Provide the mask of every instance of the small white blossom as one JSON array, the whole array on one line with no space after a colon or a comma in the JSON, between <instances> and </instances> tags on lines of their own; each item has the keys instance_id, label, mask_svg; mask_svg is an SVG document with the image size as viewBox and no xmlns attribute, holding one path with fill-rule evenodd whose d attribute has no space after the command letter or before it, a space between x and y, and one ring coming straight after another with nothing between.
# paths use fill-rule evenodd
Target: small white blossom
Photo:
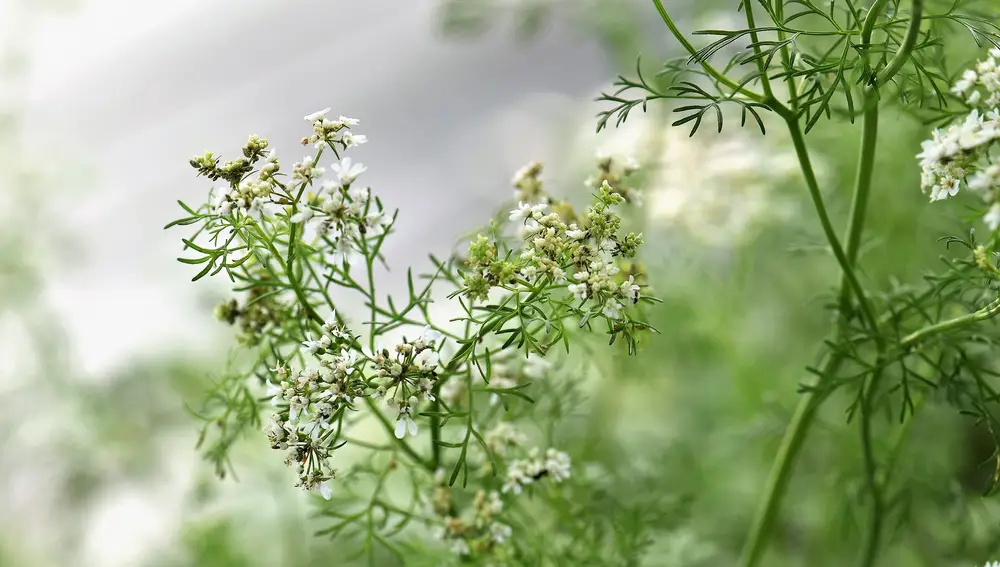
<instances>
[{"instance_id":1,"label":"small white blossom","mask_svg":"<svg viewBox=\"0 0 1000 567\"><path fill-rule=\"evenodd\" d=\"M511 527L497 522L490 525L489 531L491 538L496 544L502 544L511 537L512 531Z\"/></svg>"},{"instance_id":2,"label":"small white blossom","mask_svg":"<svg viewBox=\"0 0 1000 567\"><path fill-rule=\"evenodd\" d=\"M418 433L418 426L411 416L411 409L409 405L404 405L399 408L399 414L397 418L397 423L394 432L396 439L403 439L408 431L411 436L416 436Z\"/></svg>"},{"instance_id":3,"label":"small white blossom","mask_svg":"<svg viewBox=\"0 0 1000 567\"><path fill-rule=\"evenodd\" d=\"M350 132L345 132L342 137L341 140L344 144L346 148L356 147L363 144L367 142L367 137L363 135L354 134Z\"/></svg>"},{"instance_id":4,"label":"small white blossom","mask_svg":"<svg viewBox=\"0 0 1000 567\"><path fill-rule=\"evenodd\" d=\"M329 107L322 110L306 115L304 119L309 122L314 122L324 119L325 115L331 111Z\"/></svg>"},{"instance_id":5,"label":"small white blossom","mask_svg":"<svg viewBox=\"0 0 1000 567\"><path fill-rule=\"evenodd\" d=\"M368 169L362 163L353 163L350 157L345 157L338 163L334 163L331 167L332 171L336 173L340 182L345 185L353 183L358 177Z\"/></svg>"}]
</instances>

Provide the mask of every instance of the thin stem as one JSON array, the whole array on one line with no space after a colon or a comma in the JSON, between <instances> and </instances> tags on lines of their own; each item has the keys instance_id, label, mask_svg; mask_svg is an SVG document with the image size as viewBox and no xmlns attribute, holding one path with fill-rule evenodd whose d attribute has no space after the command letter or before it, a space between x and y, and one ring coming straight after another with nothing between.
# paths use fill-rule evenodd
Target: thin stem
<instances>
[{"instance_id":1,"label":"thin stem","mask_svg":"<svg viewBox=\"0 0 1000 567\"><path fill-rule=\"evenodd\" d=\"M975 312L936 323L923 328L908 335L900 341L899 346L901 349L906 350L931 337L938 334L992 318L1000 314L1000 297L992 302L986 307Z\"/></svg>"},{"instance_id":2,"label":"thin stem","mask_svg":"<svg viewBox=\"0 0 1000 567\"><path fill-rule=\"evenodd\" d=\"M666 10L661 0L652 0L664 22L674 37L691 56L693 60L697 60L704 70L713 78L717 81L742 94L752 100L759 103L765 103L766 99L763 95L752 91L730 79L716 69L709 63L703 60L697 55L697 51L694 47L680 31Z\"/></svg>"},{"instance_id":3,"label":"thin stem","mask_svg":"<svg viewBox=\"0 0 1000 567\"><path fill-rule=\"evenodd\" d=\"M848 251L842 251L827 215L800 128L793 117L786 118L807 184L825 233L842 268L842 279L840 291L840 307L837 326L833 333L835 342L841 338L847 319L852 291L862 300L866 300L853 270L858 256L870 190L877 130L877 105L866 115L859 167L847 229ZM767 481L764 492L746 540L739 563L739 567L756 567L762 557L788 484L794 464L814 420L819 402L818 388L811 388L801 396L786 430ZM834 376L844 362L843 353L832 353L820 371L820 377ZM859 302L868 324L874 330L878 325L867 301ZM824 379L818 378L813 385L818 386Z\"/></svg>"},{"instance_id":4,"label":"thin stem","mask_svg":"<svg viewBox=\"0 0 1000 567\"><path fill-rule=\"evenodd\" d=\"M391 441L401 449L417 463L431 472L435 472L436 468L433 464L423 458L407 443L403 440L395 437L393 426L379 409L374 399L370 398L365 398L366 404L379 421L383 428L389 435Z\"/></svg>"},{"instance_id":5,"label":"thin stem","mask_svg":"<svg viewBox=\"0 0 1000 567\"><path fill-rule=\"evenodd\" d=\"M752 1L747 0L743 0L742 3L746 16L747 25L750 30L750 36L756 58L757 65L761 84L764 91L764 95L766 99L774 99L773 93L767 73L766 63L761 51L759 43L759 37L756 28L752 5Z\"/></svg>"},{"instance_id":6,"label":"thin stem","mask_svg":"<svg viewBox=\"0 0 1000 567\"><path fill-rule=\"evenodd\" d=\"M871 423L872 399L877 393L877 386L882 374L883 361L879 359L867 385L862 384L862 389L860 429L863 461L867 486L871 499L871 504L869 512L869 523L863 540L858 566L863 567L871 567L874 563L878 553L881 537L884 505L881 488L877 476L877 469L872 442Z\"/></svg>"},{"instance_id":7,"label":"thin stem","mask_svg":"<svg viewBox=\"0 0 1000 567\"><path fill-rule=\"evenodd\" d=\"M856 295L862 315L870 329L874 332L878 325L872 308L862 287L854 271L853 264L842 247L830 220L811 162L803 134L795 116L785 114L786 120L797 156L801 165L808 189L825 236L840 266L850 290ZM864 222L858 218L858 211L852 210L849 224L860 233ZM873 148L862 148L862 155L868 152L875 152ZM855 205L865 203L867 199L855 199Z\"/></svg>"},{"instance_id":8,"label":"thin stem","mask_svg":"<svg viewBox=\"0 0 1000 567\"><path fill-rule=\"evenodd\" d=\"M912 0L911 9L911 17L906 34L896 53L886 66L878 74L875 82L876 86L880 86L888 82L903 66L910 55L918 39L921 26L922 13L924 5L923 0Z\"/></svg>"},{"instance_id":9,"label":"thin stem","mask_svg":"<svg viewBox=\"0 0 1000 567\"><path fill-rule=\"evenodd\" d=\"M861 40L862 47L867 48L870 44L871 39L878 17L882 10L888 2L888 0L876 0L868 11L862 27Z\"/></svg>"},{"instance_id":10,"label":"thin stem","mask_svg":"<svg viewBox=\"0 0 1000 567\"><path fill-rule=\"evenodd\" d=\"M786 43L781 48L781 57L784 70L787 75L785 81L787 86L789 98L787 104L793 112L798 109L798 97L795 79L792 75L792 64L789 47ZM778 26L784 26L784 0L776 0L774 4L775 15ZM785 31L779 28L777 34L779 42L784 42L787 36Z\"/></svg>"}]
</instances>

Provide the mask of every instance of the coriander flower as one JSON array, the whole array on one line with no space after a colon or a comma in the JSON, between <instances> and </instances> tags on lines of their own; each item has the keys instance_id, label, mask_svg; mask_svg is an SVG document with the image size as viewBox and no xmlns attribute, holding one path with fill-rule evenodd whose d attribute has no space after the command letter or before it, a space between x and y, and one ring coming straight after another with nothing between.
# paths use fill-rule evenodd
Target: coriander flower
<instances>
[{"instance_id":1,"label":"coriander flower","mask_svg":"<svg viewBox=\"0 0 1000 567\"><path fill-rule=\"evenodd\" d=\"M354 134L350 132L346 132L341 136L341 141L345 146L345 148L349 148L358 146L363 144L367 142L367 137L364 135L360 135Z\"/></svg>"},{"instance_id":2,"label":"coriander flower","mask_svg":"<svg viewBox=\"0 0 1000 567\"><path fill-rule=\"evenodd\" d=\"M349 127L353 126L358 125L360 121L358 119L350 118L341 115L338 119L331 122L335 125L341 127Z\"/></svg>"},{"instance_id":3,"label":"coriander flower","mask_svg":"<svg viewBox=\"0 0 1000 567\"><path fill-rule=\"evenodd\" d=\"M503 544L512 534L512 527L496 522L491 524L489 530L491 539L498 544Z\"/></svg>"},{"instance_id":4,"label":"coriander flower","mask_svg":"<svg viewBox=\"0 0 1000 567\"><path fill-rule=\"evenodd\" d=\"M266 382L267 389L265 395L271 398L272 402L272 405L276 405L279 403L284 391L283 387L273 384L269 379Z\"/></svg>"},{"instance_id":5,"label":"coriander flower","mask_svg":"<svg viewBox=\"0 0 1000 567\"><path fill-rule=\"evenodd\" d=\"M418 435L418 426L411 416L411 405L415 405L417 402L416 398L411 398L410 403L406 404L400 404L399 413L397 417L397 423L394 432L396 439L403 439L408 431L412 437Z\"/></svg>"},{"instance_id":6,"label":"coriander flower","mask_svg":"<svg viewBox=\"0 0 1000 567\"><path fill-rule=\"evenodd\" d=\"M314 217L315 211L310 207L306 206L290 217L289 221L294 224L304 223L307 222Z\"/></svg>"},{"instance_id":7,"label":"coriander flower","mask_svg":"<svg viewBox=\"0 0 1000 567\"><path fill-rule=\"evenodd\" d=\"M332 110L329 107L324 109L305 116L304 119L309 122L316 122L326 117L324 116Z\"/></svg>"},{"instance_id":8,"label":"coriander flower","mask_svg":"<svg viewBox=\"0 0 1000 567\"><path fill-rule=\"evenodd\" d=\"M345 157L338 163L332 164L331 168L337 175L340 182L345 185L353 183L367 168L362 163L352 163L351 157Z\"/></svg>"},{"instance_id":9,"label":"coriander flower","mask_svg":"<svg viewBox=\"0 0 1000 567\"><path fill-rule=\"evenodd\" d=\"M320 494L324 499L329 500L332 498L332 480L326 480L315 485L312 490L320 493Z\"/></svg>"}]
</instances>

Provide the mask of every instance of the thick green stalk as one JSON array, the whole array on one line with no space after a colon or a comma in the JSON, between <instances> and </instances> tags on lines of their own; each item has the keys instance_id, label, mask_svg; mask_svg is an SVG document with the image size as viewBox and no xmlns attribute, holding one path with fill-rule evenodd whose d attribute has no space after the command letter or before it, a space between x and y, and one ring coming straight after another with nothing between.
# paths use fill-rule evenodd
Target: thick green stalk
<instances>
[{"instance_id":1,"label":"thick green stalk","mask_svg":"<svg viewBox=\"0 0 1000 567\"><path fill-rule=\"evenodd\" d=\"M853 292L857 299L862 316L869 328L874 332L878 326L873 310L854 270L854 265L842 246L830 219L816 178L802 130L795 116L787 114L785 118L799 162L805 178L807 187L823 231L832 251L840 266L847 285L846 291L841 289L841 295ZM870 188L870 179L861 187L856 186L853 204L861 210L852 210L850 219L851 235L858 233L856 241L860 241L863 222L859 215L867 205L867 189L863 196L858 196L860 188ZM866 154L874 154L874 145L861 147L862 160L874 158ZM856 257L856 250L850 254Z\"/></svg>"},{"instance_id":2,"label":"thick green stalk","mask_svg":"<svg viewBox=\"0 0 1000 567\"><path fill-rule=\"evenodd\" d=\"M841 249L824 206L798 123L789 118L788 123L804 175L826 235L842 268L842 279L839 297L840 310L834 340L839 340L850 310L852 293L863 300L859 303L868 325L874 330L878 325L853 270L858 255L871 186L877 133L878 115L877 102L873 101L866 109L858 171L848 223L846 251ZM760 505L757 511L741 555L739 567L754 567L758 565L771 534L780 505L786 491L792 469L815 416L818 403L816 390L811 389L801 396L783 438L770 473ZM837 373L844 360L841 354L833 353L819 372L821 376L831 376Z\"/></svg>"},{"instance_id":3,"label":"thick green stalk","mask_svg":"<svg viewBox=\"0 0 1000 567\"><path fill-rule=\"evenodd\" d=\"M761 499L737 565L741 567L753 567L757 566L769 540L781 501L785 493L792 469L807 433L815 417L815 413L818 406L818 390L811 389L801 395L780 445L771 470ZM821 369L821 375L826 376L837 374L844 358L836 353L829 357Z\"/></svg>"},{"instance_id":4,"label":"thick green stalk","mask_svg":"<svg viewBox=\"0 0 1000 567\"><path fill-rule=\"evenodd\" d=\"M758 565L771 534L780 505L786 491L792 469L815 415L818 404L816 389L811 389L802 395L786 430L767 481L762 499L755 516L738 564L741 567L754 567ZM848 247L845 253L841 248L828 218L798 123L789 120L789 127L801 165L822 225L829 241L844 269L840 297L842 305L845 298L849 305L852 289L861 290L852 268L857 259L870 187L871 167L863 164L873 163L875 141L866 125L863 133L858 183L856 183L847 232ZM835 375L844 361L841 353L832 353L821 369L820 376ZM840 338L848 311L842 308L834 334L834 341ZM870 324L874 328L878 325L872 317Z\"/></svg>"},{"instance_id":5,"label":"thick green stalk","mask_svg":"<svg viewBox=\"0 0 1000 567\"><path fill-rule=\"evenodd\" d=\"M871 498L869 521L862 545L859 566L871 567L876 559L881 540L884 506L882 492L877 476L877 469L871 436L872 400L877 393L878 384L881 377L885 347L883 339L875 332L878 355L874 370L862 394L861 405L860 430L863 459L868 490ZM861 236L873 174L879 122L878 95L873 89L865 89L863 97L864 110L862 130L862 153L859 162L852 211L857 211L857 216L852 216L852 221L858 221L859 227L849 227L848 247L854 254L851 262L856 262ZM850 308L850 293L842 293L840 305L841 313L847 313ZM865 147L872 150L866 152Z\"/></svg>"},{"instance_id":6,"label":"thick green stalk","mask_svg":"<svg viewBox=\"0 0 1000 567\"><path fill-rule=\"evenodd\" d=\"M910 55L918 40L921 26L922 15L924 4L923 0L913 0L911 6L910 21L903 41L894 56L889 62L878 74L876 80L876 86L880 87L888 82L903 66Z\"/></svg>"},{"instance_id":7,"label":"thick green stalk","mask_svg":"<svg viewBox=\"0 0 1000 567\"><path fill-rule=\"evenodd\" d=\"M856 177L847 232L847 248L846 252L848 263L853 267L856 263L859 252L873 175L875 159L875 148L877 141L879 121L878 99L873 93L866 93L864 99L864 110L862 128L861 150ZM841 314L849 314L851 301L851 286L846 270L842 275L840 288L839 309Z\"/></svg>"}]
</instances>

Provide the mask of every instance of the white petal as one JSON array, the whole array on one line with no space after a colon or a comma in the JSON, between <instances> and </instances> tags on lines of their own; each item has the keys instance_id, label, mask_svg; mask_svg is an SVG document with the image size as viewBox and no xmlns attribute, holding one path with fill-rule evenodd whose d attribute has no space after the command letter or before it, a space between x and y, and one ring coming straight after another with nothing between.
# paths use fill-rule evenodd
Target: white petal
<instances>
[{"instance_id":1,"label":"white petal","mask_svg":"<svg viewBox=\"0 0 1000 567\"><path fill-rule=\"evenodd\" d=\"M406 427L405 418L400 418L397 422L394 433L397 439L404 439L406 431Z\"/></svg>"},{"instance_id":2,"label":"white petal","mask_svg":"<svg viewBox=\"0 0 1000 567\"><path fill-rule=\"evenodd\" d=\"M323 481L319 486L319 490L324 499L330 500L332 496L332 486L330 481Z\"/></svg>"}]
</instances>

